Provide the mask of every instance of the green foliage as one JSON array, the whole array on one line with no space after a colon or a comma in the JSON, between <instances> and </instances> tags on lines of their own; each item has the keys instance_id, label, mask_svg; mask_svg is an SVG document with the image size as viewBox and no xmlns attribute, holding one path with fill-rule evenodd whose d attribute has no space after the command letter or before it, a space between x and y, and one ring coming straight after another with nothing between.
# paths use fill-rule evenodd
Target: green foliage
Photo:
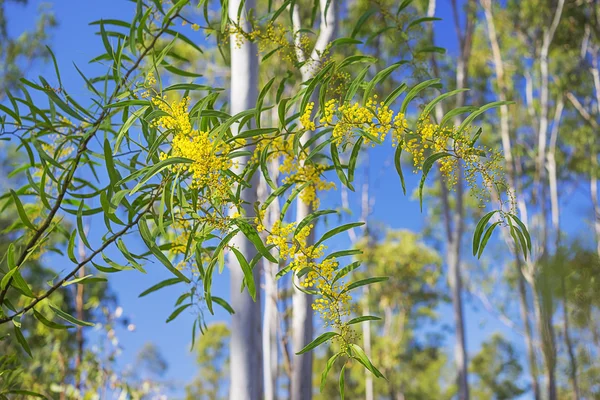
<instances>
[{"instance_id":1,"label":"green foliage","mask_svg":"<svg viewBox=\"0 0 600 400\"><path fill-rule=\"evenodd\" d=\"M336 57L323 54L300 61L287 38L291 30L283 28L280 39L265 35L261 23L282 20L288 4L253 22L253 32L245 32L221 10L218 27L206 16L206 34L226 35L242 40L274 40L290 63L289 69L297 74L298 67L316 68L314 75L299 91L283 99L279 88L288 78L270 80L262 89L256 107L231 116L222 109L221 88L188 81L204 74L188 73L178 65L190 62L178 52L177 44L201 53L202 49L177 28L189 3L185 0L169 5L139 3L130 22L112 19L95 21L104 49L93 61L110 67L104 76L90 78L77 68L90 93L91 103L70 95L57 68L53 78L22 79L9 105L2 107L0 138L12 141L31 161L23 169L28 178L23 185L0 196L3 208L13 207L19 219L5 230L14 240L5 253L8 268L3 268L0 289L0 324L15 323L11 344L31 354L29 340L18 325L32 315L61 334L70 333L51 319L55 316L76 326L92 326L95 322L76 317L66 305L53 301L64 287L96 287L105 278L77 273L90 264L102 273L133 269L145 274L146 263L159 261L173 276L140 293L141 297L180 282L187 285L166 323L188 310L198 314L191 335L207 330L201 314L203 305L213 314L213 301L232 313L236 311L212 292L215 268L223 269L225 253L232 251L241 265L249 294L255 299L258 285L252 271L263 258L273 263L296 259L278 274L293 273L304 278L302 291L318 294L330 306L325 313L337 331L321 335L299 353L309 351L326 342L338 340L340 361L361 364L377 377L398 373L390 363L381 373L358 344L352 342L351 325L375 317L348 318L350 291L383 281L380 299L390 298L389 290L403 284L395 270L373 273L349 284L341 280L359 265L339 270L338 256L353 254L350 250L323 258L324 242L362 224L358 222L333 227L311 246L306 246L312 220L333 212L320 209L285 235L272 233L261 221L270 202L281 202L280 223L284 223L289 206L296 200L318 206L317 191L333 187L328 172L335 170L340 184L353 191L354 172L363 146L384 144L390 130L399 146L413 152L412 139L417 137L423 158L420 194L429 170L443 157L451 157L459 164L466 153L458 152L456 145L475 117L498 103L480 107L437 146L449 149L429 149L428 141L435 141L445 122L426 135L420 125L430 122L430 115L421 115L417 127L411 129L404 114L413 109L414 102L427 88L440 87L437 79L416 83L399 102L398 98L409 85L386 85L406 62L375 68L370 64L376 60L361 53ZM29 287L29 262L48 251L65 252L70 262L63 275L43 286ZM419 270L421 262L433 262L429 252L386 264L409 263L401 272L426 281L436 276ZM260 173L274 190L264 204L244 204L243 190L254 190ZM520 219L502 212L524 251L531 248L529 237ZM255 247L259 255L250 260L230 243L237 234L243 234ZM269 178L268 161L283 157L286 176L281 184ZM387 28L407 32L432 19L402 20L394 17ZM90 239L83 228L92 218L104 221L105 230L100 241ZM471 161L484 155L474 146L480 132L465 145ZM260 121L271 110L277 110L279 119L269 127ZM337 40L335 48L354 49L357 40ZM75 256L75 244L80 241L90 250L86 256ZM372 256L366 248L364 261L377 264L373 257L388 257L386 252ZM169 72L187 78L185 83L168 82ZM129 243L145 244L143 254L133 254ZM395 162L404 188L400 150ZM476 246L481 251L489 238L488 229ZM373 95L378 92L387 94L385 104L379 104ZM110 259L106 253L109 248L118 254L119 260ZM346 389L344 367L338 385ZM303 135L316 130L317 134L305 142ZM357 73L354 63L369 63ZM335 91L328 91L329 84L340 81ZM351 148L347 165L341 156ZM393 107L401 109L392 122ZM370 11L361 21L375 17ZM268 231L266 242L259 232ZM243 130L252 124L260 128ZM374 77L365 85L366 75ZM411 306L418 302L407 297Z\"/></svg>"}]
</instances>

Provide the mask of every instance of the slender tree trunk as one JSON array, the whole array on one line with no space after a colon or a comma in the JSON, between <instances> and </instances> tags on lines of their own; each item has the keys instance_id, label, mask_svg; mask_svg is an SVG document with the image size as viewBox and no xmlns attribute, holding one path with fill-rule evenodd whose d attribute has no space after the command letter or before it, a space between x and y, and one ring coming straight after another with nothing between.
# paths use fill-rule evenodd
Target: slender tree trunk
<instances>
[{"instance_id":1,"label":"slender tree trunk","mask_svg":"<svg viewBox=\"0 0 600 400\"><path fill-rule=\"evenodd\" d=\"M540 120L538 134L538 144L536 164L536 180L537 194L542 197L538 200L541 207L540 224L542 233L541 262L546 261L548 249L548 232L546 220L546 167L545 163L547 155L546 148L549 123L549 49L561 18L565 0L559 0L550 26L544 33L540 56L541 85L540 90ZM557 399L556 378L555 374L556 366L556 350L552 317L553 312L552 299L542 300L536 298L541 295L535 284L533 292L538 307L543 307L538 311L540 334L545 364L545 371L547 386L548 399L553 400ZM543 290L548 290L545 286Z\"/></svg>"},{"instance_id":2,"label":"slender tree trunk","mask_svg":"<svg viewBox=\"0 0 600 400\"><path fill-rule=\"evenodd\" d=\"M442 202L447 234L446 257L448 268L448 280L451 292L453 312L455 323L455 335L454 356L457 372L458 396L460 400L469 400L468 363L466 344L466 335L462 294L461 248L464 229L464 206L463 202L464 188L462 179L458 179L456 187L455 206L453 210L450 205L450 195L445 183L440 177L440 183L442 190ZM464 88L468 78L468 64L470 57L474 25L473 20L477 3L473 0L469 0L466 5L467 9L464 32L460 25L460 14L456 0L452 0L452 4L456 33L459 39L460 51L456 68L456 89ZM465 101L464 93L459 93L456 97L456 107L464 106ZM457 174L461 174L460 167ZM455 124L461 122L457 120Z\"/></svg>"},{"instance_id":3,"label":"slender tree trunk","mask_svg":"<svg viewBox=\"0 0 600 400\"><path fill-rule=\"evenodd\" d=\"M311 79L318 70L321 64L321 55L334 37L337 27L337 0L320 0L321 18L318 37L311 55L311 60L306 60L304 55L301 51L297 53L299 60L304 63L301 69L303 81ZM312 341L313 333L313 319L312 296L294 288L292 299L293 308L292 323L292 345L295 353L303 348ZM311 351L300 355L294 355L292 366L291 395L291 400L312 400L312 371L313 355ZM298 199L296 211L296 220L300 223L311 211L311 206ZM301 28L299 10L297 6L293 10L292 18L294 27L295 41L301 38L296 34ZM312 134L308 132L300 139L303 145L309 140ZM307 239L308 244L314 242L314 230ZM295 285L300 285L298 279L294 276Z\"/></svg>"},{"instance_id":4,"label":"slender tree trunk","mask_svg":"<svg viewBox=\"0 0 600 400\"><path fill-rule=\"evenodd\" d=\"M232 315L230 344L231 350L230 373L230 400L263 400L263 373L261 327L261 313L260 290L257 291L256 302L252 299L246 291L239 293L244 278L242 270L235 255L229 254L230 274L230 292L231 304L236 313ZM254 107L258 94L258 65L257 48L252 42L246 41L238 47L234 37L231 37L231 115ZM242 191L245 214L250 217L254 213L253 206L257 198L258 174L254 174L250 188ZM238 234L230 242L250 261L257 252L251 242L247 240L243 234ZM255 0L246 0L242 9L241 18L238 22L244 30L250 30L250 25L246 18L249 10L255 7ZM229 0L229 17L236 22L242 0ZM249 156L239 157L239 171L249 162ZM259 268L254 271L255 282L260 282ZM242 128L236 125L231 127L234 132Z\"/></svg>"},{"instance_id":5,"label":"slender tree trunk","mask_svg":"<svg viewBox=\"0 0 600 400\"><path fill-rule=\"evenodd\" d=\"M264 371L264 380L265 400L277 400L278 355L278 328L279 324L278 309L278 287L276 277L279 265L263 258L264 278L264 291L265 297L263 327L263 349ZM278 201L274 201L267 210L266 217L266 225L270 228L279 217L280 209ZM274 159L269 164L269 174L277 182L279 169L279 159ZM268 186L264 180L261 180L261 187L263 191L263 197L267 197Z\"/></svg>"},{"instance_id":6,"label":"slender tree trunk","mask_svg":"<svg viewBox=\"0 0 600 400\"><path fill-rule=\"evenodd\" d=\"M597 247L597 253L600 258L600 204L598 198L598 181L597 170L598 172L597 140L593 140L591 149L590 150L591 166L590 177L590 188L594 214L594 226L596 235ZM600 74L598 66L598 48L596 46L591 53L592 65L591 71L593 76L595 90L597 109L600 114Z\"/></svg>"},{"instance_id":7,"label":"slender tree trunk","mask_svg":"<svg viewBox=\"0 0 600 400\"><path fill-rule=\"evenodd\" d=\"M526 283L522 273L522 267L519 256L515 250L515 259L517 263L519 272L519 279L518 283L519 291L519 300L521 315L524 326L524 337L525 341L531 382L534 399L539 400L540 398L536 357L533 345L528 309ZM498 100L503 101L507 100L506 94L507 90L505 70L493 16L491 0L480 0L484 9L487 26L488 36L491 47L498 89L497 88ZM507 174L511 188L516 189L517 180L515 174L514 161L510 134L509 115L509 111L507 106L500 106L500 131Z\"/></svg>"},{"instance_id":8,"label":"slender tree trunk","mask_svg":"<svg viewBox=\"0 0 600 400\"><path fill-rule=\"evenodd\" d=\"M525 279L521 272L521 266L519 266L519 276L518 280L519 296L519 303L521 316L524 326L526 349L530 375L531 377L532 388L535 400L540 400L540 392L538 378L538 366L531 331L531 327L529 315L529 305L527 299L527 288Z\"/></svg>"},{"instance_id":9,"label":"slender tree trunk","mask_svg":"<svg viewBox=\"0 0 600 400\"><path fill-rule=\"evenodd\" d=\"M569 319L568 302L566 285L564 276L561 280L561 288L563 299L563 327L565 338L565 346L566 344L570 365L570 378L573 391L573 400L580 400L580 394L577 376L577 370L578 370L576 358L573 345L570 334Z\"/></svg>"}]
</instances>

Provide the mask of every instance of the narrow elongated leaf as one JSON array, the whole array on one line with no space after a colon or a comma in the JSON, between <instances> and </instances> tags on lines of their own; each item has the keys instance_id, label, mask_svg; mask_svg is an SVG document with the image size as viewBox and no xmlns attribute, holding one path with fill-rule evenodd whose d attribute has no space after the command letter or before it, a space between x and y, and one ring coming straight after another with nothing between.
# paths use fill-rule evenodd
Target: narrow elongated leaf
<instances>
[{"instance_id":1,"label":"narrow elongated leaf","mask_svg":"<svg viewBox=\"0 0 600 400\"><path fill-rule=\"evenodd\" d=\"M253 243L258 252L271 262L277 263L277 259L272 256L266 248L259 235L255 228L247 222L240 218L233 220L243 234Z\"/></svg>"},{"instance_id":2,"label":"narrow elongated leaf","mask_svg":"<svg viewBox=\"0 0 600 400\"><path fill-rule=\"evenodd\" d=\"M61 310L57 307L50 303L49 302L49 307L53 310L58 317L66 321L76 325L85 326L94 326L95 324L88 322L80 320L72 316Z\"/></svg>"},{"instance_id":3,"label":"narrow elongated leaf","mask_svg":"<svg viewBox=\"0 0 600 400\"><path fill-rule=\"evenodd\" d=\"M531 252L532 248L531 242L531 238L528 230L524 223L515 215L509 213L509 217L513 219L513 220L521 229L521 231L525 237L527 245L529 252Z\"/></svg>"},{"instance_id":4,"label":"narrow elongated leaf","mask_svg":"<svg viewBox=\"0 0 600 400\"><path fill-rule=\"evenodd\" d=\"M321 375L320 387L320 391L323 392L328 374L337 359L338 358L343 354L341 353L336 353L331 357L329 358L323 371Z\"/></svg>"},{"instance_id":5,"label":"narrow elongated leaf","mask_svg":"<svg viewBox=\"0 0 600 400\"><path fill-rule=\"evenodd\" d=\"M61 286L68 286L74 284L84 284L96 282L103 282L107 281L107 279L102 277L96 277L90 274L83 277L77 278L66 282Z\"/></svg>"},{"instance_id":6,"label":"narrow elongated leaf","mask_svg":"<svg viewBox=\"0 0 600 400\"><path fill-rule=\"evenodd\" d=\"M15 337L21 346L30 357L32 357L31 349L30 348L27 342L27 341L22 333L20 328L16 325L13 326L14 330Z\"/></svg>"},{"instance_id":7,"label":"narrow elongated leaf","mask_svg":"<svg viewBox=\"0 0 600 400\"><path fill-rule=\"evenodd\" d=\"M171 315L167 318L166 323L168 323L175 319L178 316L186 309L192 305L193 304L189 303L179 307L173 311Z\"/></svg>"},{"instance_id":8,"label":"narrow elongated leaf","mask_svg":"<svg viewBox=\"0 0 600 400\"><path fill-rule=\"evenodd\" d=\"M53 329L65 329L72 328L72 326L60 324L47 319L47 318L36 310L34 308L33 312L36 319L43 324Z\"/></svg>"},{"instance_id":9,"label":"narrow elongated leaf","mask_svg":"<svg viewBox=\"0 0 600 400\"><path fill-rule=\"evenodd\" d=\"M36 230L36 228L31 222L24 209L23 205L15 191L11 189L10 192L13 198L14 203L21 221L24 225L33 230Z\"/></svg>"},{"instance_id":10,"label":"narrow elongated leaf","mask_svg":"<svg viewBox=\"0 0 600 400\"><path fill-rule=\"evenodd\" d=\"M381 320L381 318L374 316L362 316L360 317L354 318L347 322L348 326L349 325L360 323L366 321L377 321Z\"/></svg>"},{"instance_id":11,"label":"narrow elongated leaf","mask_svg":"<svg viewBox=\"0 0 600 400\"><path fill-rule=\"evenodd\" d=\"M333 338L334 337L339 336L339 333L335 332L327 332L320 335L301 350L299 352L295 353L296 355L303 354L315 348L321 344Z\"/></svg>"},{"instance_id":12,"label":"narrow elongated leaf","mask_svg":"<svg viewBox=\"0 0 600 400\"><path fill-rule=\"evenodd\" d=\"M500 223L500 221L498 221L491 225L485 232L481 241L477 256L480 258L486 245L490 238L494 230Z\"/></svg>"},{"instance_id":13,"label":"narrow elongated leaf","mask_svg":"<svg viewBox=\"0 0 600 400\"><path fill-rule=\"evenodd\" d=\"M254 279L253 272L245 258L241 252L234 247L231 247L231 249L235 255L238 261L243 272L244 276L245 283L249 293L254 301L256 301L256 288Z\"/></svg>"},{"instance_id":14,"label":"narrow elongated leaf","mask_svg":"<svg viewBox=\"0 0 600 400\"><path fill-rule=\"evenodd\" d=\"M173 285L178 283L183 282L183 280L179 278L169 278L154 285L142 292L138 297L143 297L147 295L165 287Z\"/></svg>"},{"instance_id":15,"label":"narrow elongated leaf","mask_svg":"<svg viewBox=\"0 0 600 400\"><path fill-rule=\"evenodd\" d=\"M373 365L361 347L355 344L349 344L354 354L353 358L360 362L364 366L377 377L384 378L383 374L375 367Z\"/></svg>"},{"instance_id":16,"label":"narrow elongated leaf","mask_svg":"<svg viewBox=\"0 0 600 400\"><path fill-rule=\"evenodd\" d=\"M473 257L477 254L479 249L481 237L488 222L491 218L497 211L497 210L490 212L483 216L476 226L474 233L473 240Z\"/></svg>"},{"instance_id":17,"label":"narrow elongated leaf","mask_svg":"<svg viewBox=\"0 0 600 400\"><path fill-rule=\"evenodd\" d=\"M361 266L361 261L356 261L338 271L332 282L334 283L345 276L346 275L350 272L356 269Z\"/></svg>"},{"instance_id":18,"label":"narrow elongated leaf","mask_svg":"<svg viewBox=\"0 0 600 400\"><path fill-rule=\"evenodd\" d=\"M355 223L351 223L340 226L333 229L327 232L315 243L315 247L316 247L323 242L328 239L338 234L346 231L355 227L359 227L365 224L362 222L357 222Z\"/></svg>"},{"instance_id":19,"label":"narrow elongated leaf","mask_svg":"<svg viewBox=\"0 0 600 400\"><path fill-rule=\"evenodd\" d=\"M308 225L314 220L320 217L321 216L335 213L339 213L337 211L333 210L321 210L311 213L307 216L300 222L295 230L294 235L297 235L304 227Z\"/></svg>"},{"instance_id":20,"label":"narrow elongated leaf","mask_svg":"<svg viewBox=\"0 0 600 400\"><path fill-rule=\"evenodd\" d=\"M399 142L397 146L396 151L395 149L394 160L395 166L399 176L404 195L406 195L406 190L405 181L402 169L401 161L402 147L403 142Z\"/></svg>"},{"instance_id":21,"label":"narrow elongated leaf","mask_svg":"<svg viewBox=\"0 0 600 400\"><path fill-rule=\"evenodd\" d=\"M355 289L355 288L371 284L380 282L385 281L389 279L388 277L371 277L373 278L368 278L357 281L350 284L347 287L343 292L344 293L351 290Z\"/></svg>"},{"instance_id":22,"label":"narrow elongated leaf","mask_svg":"<svg viewBox=\"0 0 600 400\"><path fill-rule=\"evenodd\" d=\"M232 315L236 313L235 312L231 306L223 299L221 297L213 296L212 299L214 302L224 308L228 313Z\"/></svg>"}]
</instances>

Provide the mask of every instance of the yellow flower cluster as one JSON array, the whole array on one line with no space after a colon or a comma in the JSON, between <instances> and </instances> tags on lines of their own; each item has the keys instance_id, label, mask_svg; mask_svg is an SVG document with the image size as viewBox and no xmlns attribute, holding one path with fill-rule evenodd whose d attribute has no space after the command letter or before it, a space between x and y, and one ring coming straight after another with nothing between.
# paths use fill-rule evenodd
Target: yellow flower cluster
<instances>
[{"instance_id":1,"label":"yellow flower cluster","mask_svg":"<svg viewBox=\"0 0 600 400\"><path fill-rule=\"evenodd\" d=\"M287 137L279 135L267 140L258 141L252 158L253 162L258 162L260 153L264 150L265 146L269 145L270 152L267 158L268 161L282 157L279 167L279 172L284 175L282 182L299 185L308 184L299 195L300 199L305 203L311 205L313 209L319 209L320 201L317 196L317 191L323 191L333 189L336 187L334 182L330 182L324 179L323 173L326 168L325 165L305 161L307 155L303 153L295 157L293 150L293 136Z\"/></svg>"},{"instance_id":2,"label":"yellow flower cluster","mask_svg":"<svg viewBox=\"0 0 600 400\"><path fill-rule=\"evenodd\" d=\"M247 32L242 29L238 24L231 24L226 31L231 35L235 37L236 46L240 47L246 40L257 43L259 52L264 53L270 51L275 51L279 55L281 59L294 64L298 62L298 53L302 54L308 66L314 65L318 60L311 59L311 54L312 42L309 36L301 32L294 32L280 23L270 21L265 27L260 27L255 21L251 21L253 29ZM329 46L323 53L318 55L321 60L329 53Z\"/></svg>"},{"instance_id":3,"label":"yellow flower cluster","mask_svg":"<svg viewBox=\"0 0 600 400\"><path fill-rule=\"evenodd\" d=\"M354 131L359 129L365 132L366 136L363 143L367 144L371 142L370 138L380 141L384 141L387 135L390 130L402 130L407 127L407 123L404 114L398 114L394 119L394 112L383 102L377 102L377 94L368 99L365 105L361 106L359 103L345 104L338 105L338 101L334 99L329 100L325 105L320 123L333 128L333 137L337 146L344 146L354 141ZM397 141L398 134L394 133L394 140ZM337 120L333 119L337 116Z\"/></svg>"},{"instance_id":4,"label":"yellow flower cluster","mask_svg":"<svg viewBox=\"0 0 600 400\"><path fill-rule=\"evenodd\" d=\"M308 103L303 114L302 114L300 118L300 122L304 128L305 129L309 131L312 131L316 129L316 125L315 124L312 120L312 111L314 107L314 102L309 102L311 103Z\"/></svg>"},{"instance_id":5,"label":"yellow flower cluster","mask_svg":"<svg viewBox=\"0 0 600 400\"><path fill-rule=\"evenodd\" d=\"M462 168L460 163L461 159L464 166L464 176L474 196L482 203L489 201L489 190L505 191L506 187L503 176L502 157L500 153L489 148L474 146L471 134L471 127L467 127L460 132L456 126L442 126L432 123L428 115L421 115L417 122L416 132L399 136L394 140L400 143L403 149L412 155L415 171L421 170L427 156L445 151L451 155L438 160L440 171L450 186L455 186ZM479 176L482 181L482 185L477 184ZM508 193L509 199L512 194Z\"/></svg>"},{"instance_id":6,"label":"yellow flower cluster","mask_svg":"<svg viewBox=\"0 0 600 400\"><path fill-rule=\"evenodd\" d=\"M147 73L146 79L145 81L146 85L151 86L155 85L157 82L153 72L151 71Z\"/></svg>"},{"instance_id":7,"label":"yellow flower cluster","mask_svg":"<svg viewBox=\"0 0 600 400\"><path fill-rule=\"evenodd\" d=\"M283 260L291 259L289 267L297 274L303 274L304 277L300 284L307 289L316 289L320 294L311 307L320 314L326 325L336 327L344 337L342 341L346 343L351 332L347 324L342 319L351 314L351 297L347 290L347 285L342 282L333 282L340 263L334 258L326 258L321 260L327 247L323 244L316 245L309 245L308 238L314 228L313 224L303 227L293 238L292 236L296 228L295 222L284 226L277 220L267 238L267 243L275 245L279 251L279 257Z\"/></svg>"},{"instance_id":8,"label":"yellow flower cluster","mask_svg":"<svg viewBox=\"0 0 600 400\"><path fill-rule=\"evenodd\" d=\"M154 97L152 103L167 114L157 119L155 125L165 130L173 131L172 148L170 154L162 152L159 158L163 160L174 157L181 157L190 159L193 163L185 164L176 164L170 167L173 172L190 172L192 181L191 188L206 189L208 193L207 198L223 200L227 198L233 183L231 178L224 173L233 165L228 156L232 147L224 142L214 143L208 132L193 130L188 112L189 98L184 98L180 101L167 102L165 98Z\"/></svg>"}]
</instances>

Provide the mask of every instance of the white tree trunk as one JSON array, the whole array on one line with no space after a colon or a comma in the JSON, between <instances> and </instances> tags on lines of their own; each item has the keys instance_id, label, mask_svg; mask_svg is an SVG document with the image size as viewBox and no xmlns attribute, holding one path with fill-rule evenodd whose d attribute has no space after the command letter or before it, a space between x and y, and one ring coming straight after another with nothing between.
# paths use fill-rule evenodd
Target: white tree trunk
<instances>
[{"instance_id":1,"label":"white tree trunk","mask_svg":"<svg viewBox=\"0 0 600 400\"><path fill-rule=\"evenodd\" d=\"M276 274L278 270L278 264L270 262L264 258L263 262L264 276L264 291L265 297L263 327L263 349L264 371L264 390L265 400L277 400L278 355L278 328L279 324L278 301L278 287L276 279ZM271 227L279 217L280 208L277 199L269 207L266 214L266 226ZM274 160L269 163L269 171L272 179L277 180L279 160ZM268 185L261 179L261 186L264 190L264 195L266 198Z\"/></svg>"},{"instance_id":2,"label":"white tree trunk","mask_svg":"<svg viewBox=\"0 0 600 400\"><path fill-rule=\"evenodd\" d=\"M521 260L515 251L515 255L519 270L519 295L521 316L523 320L525 341L533 394L535 400L540 400L539 386L537 374L537 362L533 344L528 309L526 285L521 269L522 265ZM490 0L480 0L484 9L487 26L488 36L491 46L498 88L498 98L501 102L507 100L506 95L507 88L504 65L495 26L492 10L492 4ZM508 106L500 106L500 130L506 167L510 185L513 190L517 189L510 133ZM504 237L508 244L509 239L505 232Z\"/></svg>"},{"instance_id":3,"label":"white tree trunk","mask_svg":"<svg viewBox=\"0 0 600 400\"><path fill-rule=\"evenodd\" d=\"M247 291L239 293L244 277L236 256L230 253L228 262L230 267L230 294L231 304L236 313L232 315L230 347L230 400L263 400L263 374L261 328L261 313L260 290L257 291L256 301L252 300ZM235 37L231 37L231 92L230 99L232 115L254 107L258 94L258 65L257 48L253 43L246 41L238 48ZM250 188L242 191L242 198L245 202L244 207L247 216L253 216L253 205L257 198L258 174L254 174ZM237 234L231 242L249 261L255 256L256 251L252 243L247 240L243 234ZM243 30L250 30L249 22L245 19L246 11L255 7L254 0L247 0L239 22ZM229 0L229 17L236 22L241 0ZM248 161L248 156L238 158L239 166L235 172L239 173ZM254 271L255 282L260 282L259 268ZM232 125L232 131L236 131L240 127Z\"/></svg>"},{"instance_id":4,"label":"white tree trunk","mask_svg":"<svg viewBox=\"0 0 600 400\"><path fill-rule=\"evenodd\" d=\"M301 69L302 77L304 81L312 78L319 68L321 55L334 37L337 27L336 17L337 1L333 0L320 0L321 16L319 34L309 62L305 62ZM312 341L313 331L313 320L312 297L294 288L292 299L293 314L292 319L292 344L294 353L299 351ZM312 352L308 352L301 355L294 355L292 366L291 388L290 399L295 400L312 400L312 367L313 359ZM296 211L296 218L298 222L304 219L311 211L310 206L298 199ZM301 29L301 22L298 8L294 7L293 14L294 33ZM303 145L312 135L308 131L301 139ZM299 61L305 61L303 53L297 52ZM314 242L313 231L308 239L308 243ZM298 279L294 277L295 283L299 285ZM327 13L324 12L328 5ZM295 40L300 40L298 35Z\"/></svg>"}]
</instances>

